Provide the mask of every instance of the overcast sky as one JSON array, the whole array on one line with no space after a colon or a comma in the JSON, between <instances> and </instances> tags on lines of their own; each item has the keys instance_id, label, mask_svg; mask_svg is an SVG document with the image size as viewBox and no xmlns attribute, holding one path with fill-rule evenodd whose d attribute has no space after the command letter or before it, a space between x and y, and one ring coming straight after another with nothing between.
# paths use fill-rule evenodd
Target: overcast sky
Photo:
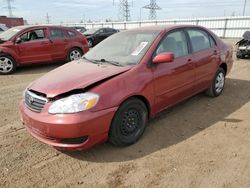
<instances>
[{"instance_id":1,"label":"overcast sky","mask_svg":"<svg viewBox=\"0 0 250 188\"><path fill-rule=\"evenodd\" d=\"M46 13L48 12L52 23L69 22L78 22L81 20L89 20L103 21L107 19L117 20L119 11L119 0L115 0L113 6L113 0L41 0L15 0L12 4L15 8L13 10L13 14L19 17L23 17L30 23L45 23L46 19ZM180 18L205 17L229 16L233 14L236 15L242 15L244 2L246 0L213 0L209 1L203 0L157 0L157 4L163 9L158 11L157 12L157 19ZM141 9L142 6L149 4L150 0L132 0L128 0L131 5L130 10L131 20L139 20L140 16L140 8L141 10L142 19L148 19L149 10ZM0 15L8 15L7 9L3 8L6 6L6 0L0 0ZM246 13L244 14L250 16L250 0L247 0Z\"/></svg>"}]
</instances>

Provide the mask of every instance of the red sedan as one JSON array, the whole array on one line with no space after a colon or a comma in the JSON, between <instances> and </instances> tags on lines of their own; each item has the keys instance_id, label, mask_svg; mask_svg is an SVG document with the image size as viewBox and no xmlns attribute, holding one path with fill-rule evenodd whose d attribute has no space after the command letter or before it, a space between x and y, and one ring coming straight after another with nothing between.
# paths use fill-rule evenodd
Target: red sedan
<instances>
[{"instance_id":1,"label":"red sedan","mask_svg":"<svg viewBox=\"0 0 250 188\"><path fill-rule=\"evenodd\" d=\"M61 61L72 61L78 59L89 50L88 47L88 43L86 39L82 34L75 30L70 28L65 27L45 26L19 26L10 29L0 34L0 74L8 74L14 72L17 66L25 65L30 64L47 63Z\"/></svg>"},{"instance_id":2,"label":"red sedan","mask_svg":"<svg viewBox=\"0 0 250 188\"><path fill-rule=\"evenodd\" d=\"M24 97L20 104L20 108L22 121L31 135L42 142L61 149L85 149L108 140L113 144L119 146L125 146L135 143L141 136L145 130L148 119L153 117L159 112L203 91L212 97L217 97L222 93L225 82L225 75L229 73L233 63L232 48L224 43L212 32L202 27L192 26L167 26L163 27L153 27L130 30L115 34L102 42L95 47L76 62L67 64L45 75L28 86L24 93Z\"/></svg>"}]
</instances>

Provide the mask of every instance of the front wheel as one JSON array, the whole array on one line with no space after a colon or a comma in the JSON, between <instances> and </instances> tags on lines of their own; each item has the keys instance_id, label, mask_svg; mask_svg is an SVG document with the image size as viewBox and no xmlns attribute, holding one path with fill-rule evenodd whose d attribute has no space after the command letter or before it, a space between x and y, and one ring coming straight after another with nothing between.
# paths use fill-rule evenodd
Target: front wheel
<instances>
[{"instance_id":1,"label":"front wheel","mask_svg":"<svg viewBox=\"0 0 250 188\"><path fill-rule=\"evenodd\" d=\"M222 92L224 88L225 82L225 73L224 69L220 67L217 71L215 75L214 79L211 86L210 87L206 92L207 95L211 97L215 97L219 96Z\"/></svg>"},{"instance_id":2,"label":"front wheel","mask_svg":"<svg viewBox=\"0 0 250 188\"><path fill-rule=\"evenodd\" d=\"M74 48L70 50L68 54L67 60L68 62L80 59L81 58L83 54L81 50L77 48Z\"/></svg>"},{"instance_id":3,"label":"front wheel","mask_svg":"<svg viewBox=\"0 0 250 188\"><path fill-rule=\"evenodd\" d=\"M127 146L133 144L140 138L144 131L147 123L148 117L148 111L146 105L140 100L136 98L131 98L125 102L120 106L113 119L109 133L109 140L113 145L120 146Z\"/></svg>"},{"instance_id":4,"label":"front wheel","mask_svg":"<svg viewBox=\"0 0 250 188\"><path fill-rule=\"evenodd\" d=\"M0 55L0 74L10 74L14 72L16 68L16 64L15 60L11 57L7 55Z\"/></svg>"}]
</instances>

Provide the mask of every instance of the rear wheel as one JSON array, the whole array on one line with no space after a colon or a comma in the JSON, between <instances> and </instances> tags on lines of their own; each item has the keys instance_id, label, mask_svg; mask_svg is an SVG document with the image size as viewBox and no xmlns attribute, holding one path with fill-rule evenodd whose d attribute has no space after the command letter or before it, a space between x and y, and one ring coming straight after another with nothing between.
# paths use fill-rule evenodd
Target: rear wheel
<instances>
[{"instance_id":1,"label":"rear wheel","mask_svg":"<svg viewBox=\"0 0 250 188\"><path fill-rule=\"evenodd\" d=\"M68 56L67 60L68 62L80 59L81 58L83 54L81 50L77 48L74 48L70 50Z\"/></svg>"},{"instance_id":2,"label":"rear wheel","mask_svg":"<svg viewBox=\"0 0 250 188\"><path fill-rule=\"evenodd\" d=\"M225 82L225 73L224 69L220 67L217 71L212 84L208 90L206 92L207 95L211 97L215 97L219 96L222 92L224 88Z\"/></svg>"},{"instance_id":3,"label":"rear wheel","mask_svg":"<svg viewBox=\"0 0 250 188\"><path fill-rule=\"evenodd\" d=\"M92 39L88 39L88 47L91 48L93 47L93 40Z\"/></svg>"},{"instance_id":4,"label":"rear wheel","mask_svg":"<svg viewBox=\"0 0 250 188\"><path fill-rule=\"evenodd\" d=\"M146 105L140 100L136 98L131 98L125 102L120 106L113 119L111 127L109 133L109 140L113 145L120 146L126 146L130 145L134 143L140 138L144 131L147 123L148 117L148 111Z\"/></svg>"},{"instance_id":5,"label":"rear wheel","mask_svg":"<svg viewBox=\"0 0 250 188\"><path fill-rule=\"evenodd\" d=\"M0 55L0 74L10 74L14 72L16 68L16 63L14 59L10 56L6 55Z\"/></svg>"}]
</instances>

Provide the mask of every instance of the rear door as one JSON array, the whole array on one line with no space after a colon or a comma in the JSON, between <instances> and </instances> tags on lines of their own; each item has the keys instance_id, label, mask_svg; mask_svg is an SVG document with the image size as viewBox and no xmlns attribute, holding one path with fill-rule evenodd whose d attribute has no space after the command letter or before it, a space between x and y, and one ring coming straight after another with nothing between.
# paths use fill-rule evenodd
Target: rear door
<instances>
[{"instance_id":1,"label":"rear door","mask_svg":"<svg viewBox=\"0 0 250 188\"><path fill-rule=\"evenodd\" d=\"M104 29L99 29L97 33L97 43L101 42L102 41L108 37L109 36L106 29L102 28Z\"/></svg>"},{"instance_id":2,"label":"rear door","mask_svg":"<svg viewBox=\"0 0 250 188\"><path fill-rule=\"evenodd\" d=\"M177 30L170 33L166 35L164 39L161 42L156 51L154 56L161 53L168 52L172 52L175 54L175 58L173 62L167 63L158 64L153 70L154 77L155 95L155 99L156 109L162 110L167 107L171 106L184 99L190 96L194 93L194 84L195 78L193 62L192 58L192 54L189 53L188 44L187 38L185 32L181 30Z\"/></svg>"},{"instance_id":3,"label":"rear door","mask_svg":"<svg viewBox=\"0 0 250 188\"><path fill-rule=\"evenodd\" d=\"M196 28L192 29L187 29L187 32L189 36L192 49L194 62L195 66L195 70L196 90L201 91L208 88L209 87L217 69L219 58L219 52L216 45L215 41L210 34L203 30L201 29Z\"/></svg>"},{"instance_id":4,"label":"rear door","mask_svg":"<svg viewBox=\"0 0 250 188\"><path fill-rule=\"evenodd\" d=\"M25 64L35 63L42 62L46 62L51 61L51 53L50 55L51 44L48 38L47 37L47 32L46 28L38 28L40 29L35 29L29 30L17 37L21 38L21 42L18 44L16 44L17 49L18 53L20 60L19 58L20 63Z\"/></svg>"},{"instance_id":5,"label":"rear door","mask_svg":"<svg viewBox=\"0 0 250 188\"><path fill-rule=\"evenodd\" d=\"M66 38L66 34L64 30L59 28L50 28L49 31L49 37L52 44L51 51L51 56L53 60L62 60L66 59L68 51L68 47L70 44L70 39L68 38Z\"/></svg>"}]
</instances>

